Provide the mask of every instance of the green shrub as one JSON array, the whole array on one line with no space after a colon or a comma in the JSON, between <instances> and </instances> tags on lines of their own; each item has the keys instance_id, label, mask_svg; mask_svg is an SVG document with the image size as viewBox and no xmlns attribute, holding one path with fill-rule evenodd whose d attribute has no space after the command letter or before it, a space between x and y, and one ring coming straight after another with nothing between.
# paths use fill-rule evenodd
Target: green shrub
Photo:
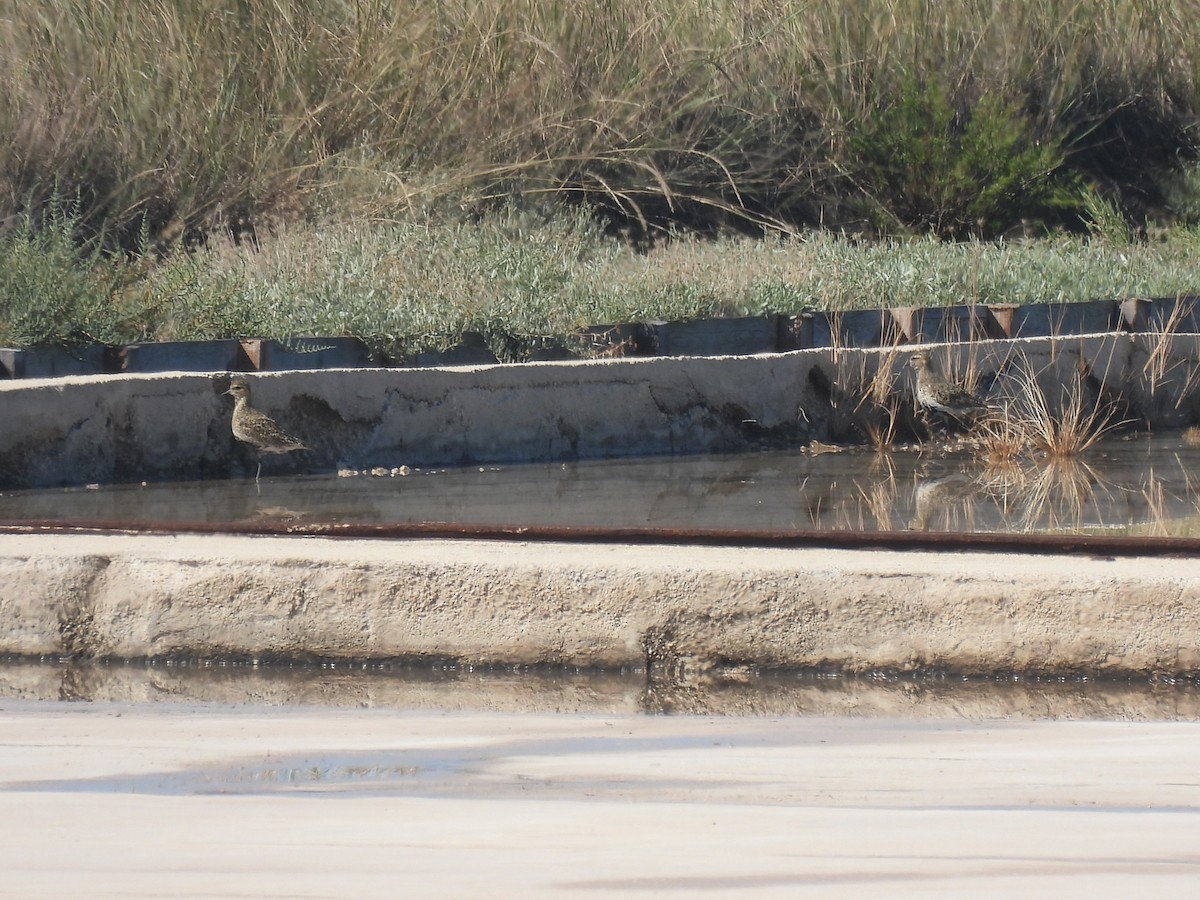
<instances>
[{"instance_id":1,"label":"green shrub","mask_svg":"<svg viewBox=\"0 0 1200 900\"><path fill-rule=\"evenodd\" d=\"M1178 227L1150 241L1060 235L1047 241L943 242L929 236L868 242L816 231L801 237L679 237L641 254L606 237L583 208L538 215L527 209L502 208L469 222L437 218L388 223L329 223L290 228L258 247L225 241L159 258L150 253L113 255L78 249L79 222L66 213L0 236L0 343L23 346L89 340L119 343L148 340L356 335L378 348L403 355L452 345L465 330L479 332L506 358L518 359L534 347L559 344L583 326L715 316L971 303L1021 303L1200 293L1195 260L1200 247L1200 230Z\"/></svg>"},{"instance_id":2,"label":"green shrub","mask_svg":"<svg viewBox=\"0 0 1200 900\"><path fill-rule=\"evenodd\" d=\"M0 343L19 346L29 346L115 340L122 334L121 299L123 264L104 255L96 241L81 247L78 239L76 208L58 208L36 226L27 218L0 238Z\"/></svg>"},{"instance_id":3,"label":"green shrub","mask_svg":"<svg viewBox=\"0 0 1200 900\"><path fill-rule=\"evenodd\" d=\"M944 85L911 80L897 100L856 124L849 139L856 185L863 193L869 216L888 230L930 231L944 237L993 237L1023 220L1042 221L1079 208L1082 198L1075 179L1062 172L1064 155L1056 145L1037 140L1033 123L1015 104L996 94L985 94L973 105L952 101Z\"/></svg>"}]
</instances>

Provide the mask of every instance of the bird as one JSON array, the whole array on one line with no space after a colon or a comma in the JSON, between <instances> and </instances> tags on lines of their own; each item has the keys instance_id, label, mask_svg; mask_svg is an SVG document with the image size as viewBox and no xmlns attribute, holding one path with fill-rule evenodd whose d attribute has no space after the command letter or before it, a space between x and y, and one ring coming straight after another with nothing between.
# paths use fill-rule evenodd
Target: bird
<instances>
[{"instance_id":1,"label":"bird","mask_svg":"<svg viewBox=\"0 0 1200 900\"><path fill-rule=\"evenodd\" d=\"M250 385L245 378L234 378L225 394L233 396L236 401L231 421L233 437L254 448L258 456L258 467L255 478L257 484L261 471L262 454L287 452L310 449L302 441L285 431L272 419L250 405Z\"/></svg>"},{"instance_id":2,"label":"bird","mask_svg":"<svg viewBox=\"0 0 1200 900\"><path fill-rule=\"evenodd\" d=\"M961 424L970 424L978 417L987 412L988 406L978 395L952 382L931 367L928 352L920 352L911 356L910 363L917 374L915 395L918 404L923 410L939 412L950 416Z\"/></svg>"}]
</instances>

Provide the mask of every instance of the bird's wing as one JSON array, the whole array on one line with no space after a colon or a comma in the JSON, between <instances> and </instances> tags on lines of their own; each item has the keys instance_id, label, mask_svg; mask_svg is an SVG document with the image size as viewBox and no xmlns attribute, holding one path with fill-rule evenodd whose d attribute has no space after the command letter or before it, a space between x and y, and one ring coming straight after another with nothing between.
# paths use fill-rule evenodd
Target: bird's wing
<instances>
[{"instance_id":1,"label":"bird's wing","mask_svg":"<svg viewBox=\"0 0 1200 900\"><path fill-rule=\"evenodd\" d=\"M245 430L270 443L291 444L301 445L302 443L299 439L282 429L274 420L257 410L249 409L244 416L242 425Z\"/></svg>"},{"instance_id":2,"label":"bird's wing","mask_svg":"<svg viewBox=\"0 0 1200 900\"><path fill-rule=\"evenodd\" d=\"M977 395L964 389L956 388L949 393L947 405L963 407L986 407L985 402Z\"/></svg>"}]
</instances>

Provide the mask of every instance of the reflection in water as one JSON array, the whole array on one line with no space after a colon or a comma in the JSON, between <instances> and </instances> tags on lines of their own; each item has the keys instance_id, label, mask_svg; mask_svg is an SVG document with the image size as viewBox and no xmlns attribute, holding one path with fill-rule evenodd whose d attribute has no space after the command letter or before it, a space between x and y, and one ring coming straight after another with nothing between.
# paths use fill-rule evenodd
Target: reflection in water
<instances>
[{"instance_id":1,"label":"reflection in water","mask_svg":"<svg viewBox=\"0 0 1200 900\"><path fill-rule=\"evenodd\" d=\"M402 788L411 789L416 778L425 774L425 767L403 762L414 757L412 753L376 753L349 759L327 756L289 758L263 765L227 766L129 776L51 780L32 785L21 785L25 789L77 792L187 796L211 794L256 794L325 791L347 792ZM445 771L450 766L442 764L436 767Z\"/></svg>"},{"instance_id":2,"label":"reflection in water","mask_svg":"<svg viewBox=\"0 0 1200 900\"><path fill-rule=\"evenodd\" d=\"M1173 512L1162 504L1165 494L1162 482L1152 477L1141 482L1118 483L1104 479L1089 463L1076 459L1061 459L1036 464L1010 462L973 471L965 469L943 477L919 482L915 496L916 515L910 525L911 529L962 532L1044 533L1048 532L1121 531L1132 533L1153 522L1161 522ZM1185 516L1194 513L1194 504L1183 508Z\"/></svg>"},{"instance_id":3,"label":"reflection in water","mask_svg":"<svg viewBox=\"0 0 1200 900\"><path fill-rule=\"evenodd\" d=\"M125 485L0 493L0 520L66 520L277 524L283 526L307 523L451 523L477 525L608 526L806 531L1092 532L1186 536L1200 534L1200 482L1191 472L1200 468L1200 449L1176 437L1104 442L1079 459L988 466L970 452L947 455L821 448L756 454L635 459L434 470L391 470L397 475L341 477L326 475L265 479L258 487L251 480Z\"/></svg>"},{"instance_id":4,"label":"reflection in water","mask_svg":"<svg viewBox=\"0 0 1200 900\"><path fill-rule=\"evenodd\" d=\"M1200 720L1200 686L1189 680L1100 680L1080 678L952 677L933 675L877 675L851 676L806 672L759 672L740 667L708 673L704 677L683 682L650 680L642 670L597 671L557 668L392 667L384 664L331 664L259 666L209 663L75 663L10 660L0 663L0 698L49 701L294 706L458 711L816 716L1146 720Z\"/></svg>"}]
</instances>

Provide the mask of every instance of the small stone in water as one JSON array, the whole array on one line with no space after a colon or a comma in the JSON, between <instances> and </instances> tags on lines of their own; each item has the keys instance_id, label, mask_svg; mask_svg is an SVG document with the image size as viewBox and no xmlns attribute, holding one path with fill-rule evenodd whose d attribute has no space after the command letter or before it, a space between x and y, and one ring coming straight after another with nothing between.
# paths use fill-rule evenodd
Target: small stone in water
<instances>
[{"instance_id":1,"label":"small stone in water","mask_svg":"<svg viewBox=\"0 0 1200 900\"><path fill-rule=\"evenodd\" d=\"M371 474L374 476L386 476L390 474L390 470L385 467L376 467L371 470Z\"/></svg>"}]
</instances>

